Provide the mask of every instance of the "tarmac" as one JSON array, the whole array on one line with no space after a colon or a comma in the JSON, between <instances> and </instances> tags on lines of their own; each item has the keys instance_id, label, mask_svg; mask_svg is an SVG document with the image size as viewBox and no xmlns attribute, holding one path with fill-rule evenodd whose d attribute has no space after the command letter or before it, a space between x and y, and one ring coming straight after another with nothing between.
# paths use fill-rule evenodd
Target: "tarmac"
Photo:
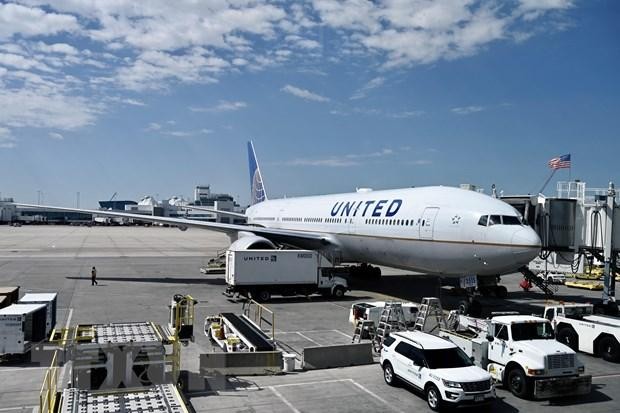
<instances>
[{"instance_id":1,"label":"tarmac","mask_svg":"<svg viewBox=\"0 0 620 413\"><path fill-rule=\"evenodd\" d=\"M199 270L219 251L226 248L230 242L225 235L201 230L180 231L172 228L147 227L0 226L0 285L20 285L22 294L29 292L58 292L58 320L61 325L131 321L151 321L166 325L170 299L175 293L190 294L199 301L196 310L196 342L182 349L182 369L187 371L189 382L188 400L196 411L229 412L311 412L430 411L423 397L407 387L390 387L385 384L379 364L323 370L303 371L271 376L231 377L201 377L198 372L198 355L209 350L210 344L202 332L202 321L205 316L227 311L241 312L241 303L221 295L226 287L222 275L202 275ZM298 354L307 346L349 343L354 330L348 319L351 304L358 301L389 299L393 298L418 302L424 296L441 295L444 308L454 308L460 299L433 277L384 268L381 281L358 281L343 300L326 299L320 296L284 298L275 297L266 305L276 313L275 338L287 351ZM620 366L585 354L578 354L586 366L586 372L593 375L593 391L589 396L551 401L528 401L515 398L509 391L499 388L497 401L490 411L503 412L584 412L617 412L620 408L615 395L620 393ZM38 410L40 390L46 368L35 363L2 363L0 367L0 413ZM527 313L542 313L544 295L535 289L526 293L518 288L519 274L501 278L510 292L507 300L485 299L487 311L518 309ZM556 297L569 301L585 301L600 298L600 292L577 290L561 287ZM91 286L89 269L97 266L99 286ZM61 371L61 384L69 380L69 371L65 367Z\"/></svg>"}]
</instances>

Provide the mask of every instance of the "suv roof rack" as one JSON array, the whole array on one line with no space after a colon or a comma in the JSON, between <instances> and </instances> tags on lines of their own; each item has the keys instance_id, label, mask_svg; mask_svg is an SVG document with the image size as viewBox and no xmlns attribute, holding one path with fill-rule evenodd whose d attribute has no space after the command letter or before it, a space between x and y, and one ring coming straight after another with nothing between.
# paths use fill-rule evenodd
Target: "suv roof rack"
<instances>
[{"instance_id":1,"label":"suv roof rack","mask_svg":"<svg viewBox=\"0 0 620 413\"><path fill-rule=\"evenodd\" d=\"M417 345L422 349L424 349L424 346L418 341L404 335L401 333L405 333L401 331L397 331L399 332L394 332L393 335L396 335L402 339L407 340ZM406 331L409 332L413 333L413 331Z\"/></svg>"}]
</instances>

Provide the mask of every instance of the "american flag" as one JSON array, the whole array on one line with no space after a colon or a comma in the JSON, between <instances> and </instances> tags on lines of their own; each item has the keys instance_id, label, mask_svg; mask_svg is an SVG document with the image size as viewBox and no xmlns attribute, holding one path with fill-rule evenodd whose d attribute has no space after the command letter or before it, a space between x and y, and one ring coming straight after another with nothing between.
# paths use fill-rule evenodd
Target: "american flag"
<instances>
[{"instance_id":1,"label":"american flag","mask_svg":"<svg viewBox=\"0 0 620 413\"><path fill-rule=\"evenodd\" d=\"M571 156L570 154L566 154L559 157L552 158L548 163L549 167L554 170L558 169L567 168L571 168Z\"/></svg>"}]
</instances>

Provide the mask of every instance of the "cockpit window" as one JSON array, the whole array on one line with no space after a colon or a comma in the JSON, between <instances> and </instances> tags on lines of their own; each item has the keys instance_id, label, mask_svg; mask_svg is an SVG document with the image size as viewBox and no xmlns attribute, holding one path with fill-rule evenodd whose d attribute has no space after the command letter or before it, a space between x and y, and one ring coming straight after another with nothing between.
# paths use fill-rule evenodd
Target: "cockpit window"
<instances>
[{"instance_id":1,"label":"cockpit window","mask_svg":"<svg viewBox=\"0 0 620 413\"><path fill-rule=\"evenodd\" d=\"M485 226L486 228L488 220L488 215L483 215L485 216L481 216L479 221L478 224L478 225Z\"/></svg>"},{"instance_id":2,"label":"cockpit window","mask_svg":"<svg viewBox=\"0 0 620 413\"><path fill-rule=\"evenodd\" d=\"M491 215L489 221L489 226L494 225L500 225L501 223L501 216L497 215Z\"/></svg>"},{"instance_id":3,"label":"cockpit window","mask_svg":"<svg viewBox=\"0 0 620 413\"><path fill-rule=\"evenodd\" d=\"M502 216L502 220L504 225L522 225L522 223L520 219L518 217L514 216Z\"/></svg>"}]
</instances>

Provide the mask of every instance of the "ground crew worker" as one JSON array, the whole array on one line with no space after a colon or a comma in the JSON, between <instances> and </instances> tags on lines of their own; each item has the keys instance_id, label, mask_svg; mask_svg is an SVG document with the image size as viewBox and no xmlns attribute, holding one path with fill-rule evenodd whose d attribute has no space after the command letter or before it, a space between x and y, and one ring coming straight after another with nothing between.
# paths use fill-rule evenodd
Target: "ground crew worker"
<instances>
[{"instance_id":1,"label":"ground crew worker","mask_svg":"<svg viewBox=\"0 0 620 413\"><path fill-rule=\"evenodd\" d=\"M98 285L98 283L96 279L97 275L97 271L95 267L93 265L91 272L91 285Z\"/></svg>"}]
</instances>

